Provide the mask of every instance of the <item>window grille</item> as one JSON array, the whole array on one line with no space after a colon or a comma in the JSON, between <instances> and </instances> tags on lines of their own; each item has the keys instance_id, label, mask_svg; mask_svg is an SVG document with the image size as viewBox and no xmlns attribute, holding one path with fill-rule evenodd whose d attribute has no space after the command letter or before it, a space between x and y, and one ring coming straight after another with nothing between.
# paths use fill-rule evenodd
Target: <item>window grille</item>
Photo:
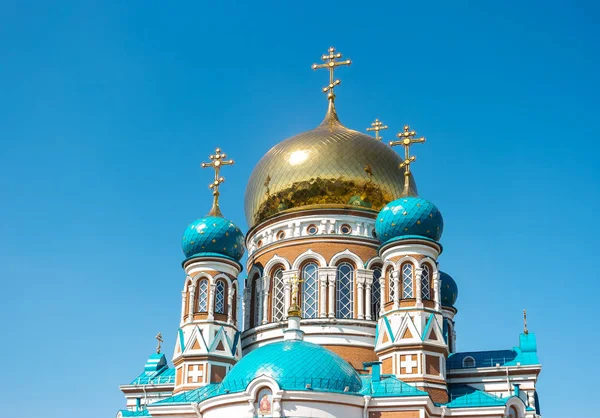
<instances>
[{"instance_id":1,"label":"window grille","mask_svg":"<svg viewBox=\"0 0 600 418\"><path fill-rule=\"evenodd\" d=\"M403 299L408 299L413 298L413 268L412 264L407 263L402 266L402 272L403 294Z\"/></svg>"},{"instance_id":2,"label":"window grille","mask_svg":"<svg viewBox=\"0 0 600 418\"><path fill-rule=\"evenodd\" d=\"M208 281L205 279L203 279L199 281L198 292L198 312L207 312L208 308Z\"/></svg>"},{"instance_id":3,"label":"window grille","mask_svg":"<svg viewBox=\"0 0 600 418\"><path fill-rule=\"evenodd\" d=\"M393 275L393 269L389 269L386 275L387 276L388 288L388 301L390 302L394 301L395 297L395 289Z\"/></svg>"},{"instance_id":4,"label":"window grille","mask_svg":"<svg viewBox=\"0 0 600 418\"><path fill-rule=\"evenodd\" d=\"M428 265L424 263L421 278L421 289L422 299L431 299L430 290L430 269Z\"/></svg>"},{"instance_id":5,"label":"window grille","mask_svg":"<svg viewBox=\"0 0 600 418\"><path fill-rule=\"evenodd\" d=\"M273 305L272 318L273 322L277 322L283 320L285 317L284 289L283 278L283 269L277 269L273 275L273 294L272 307Z\"/></svg>"},{"instance_id":6,"label":"window grille","mask_svg":"<svg viewBox=\"0 0 600 418\"><path fill-rule=\"evenodd\" d=\"M224 314L225 312L225 284L222 280L218 280L216 284L215 301L215 312L219 314Z\"/></svg>"},{"instance_id":7,"label":"window grille","mask_svg":"<svg viewBox=\"0 0 600 418\"><path fill-rule=\"evenodd\" d=\"M318 310L318 266L314 263L309 263L303 267L302 273L302 313L304 318L316 318Z\"/></svg>"},{"instance_id":8,"label":"window grille","mask_svg":"<svg viewBox=\"0 0 600 418\"><path fill-rule=\"evenodd\" d=\"M354 268L351 264L344 262L337 267L336 282L336 318L353 318L353 284Z\"/></svg>"},{"instance_id":9,"label":"window grille","mask_svg":"<svg viewBox=\"0 0 600 418\"><path fill-rule=\"evenodd\" d=\"M373 320L377 320L379 318L379 314L381 306L381 291L380 280L382 273L381 267L375 267L373 271L373 282L371 288L371 316Z\"/></svg>"}]
</instances>

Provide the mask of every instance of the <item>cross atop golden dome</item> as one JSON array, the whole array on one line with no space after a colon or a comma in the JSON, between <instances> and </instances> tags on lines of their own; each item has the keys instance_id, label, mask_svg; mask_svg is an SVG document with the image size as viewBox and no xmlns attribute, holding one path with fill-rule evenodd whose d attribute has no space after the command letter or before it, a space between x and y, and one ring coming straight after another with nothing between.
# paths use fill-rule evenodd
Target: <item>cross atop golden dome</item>
<instances>
[{"instance_id":1,"label":"cross atop golden dome","mask_svg":"<svg viewBox=\"0 0 600 418\"><path fill-rule=\"evenodd\" d=\"M322 64L313 64L312 67L313 70L324 68L328 69L330 74L329 85L323 88L322 90L324 93L328 93L328 100L332 103L335 99L335 95L333 92L334 87L341 83L340 79L334 80L334 71L336 67L344 65L350 65L352 60L339 61L335 61L338 60L342 57L342 53L336 53L335 47L330 47L327 54L322 55L322 60L326 62Z\"/></svg>"},{"instance_id":2,"label":"cross atop golden dome","mask_svg":"<svg viewBox=\"0 0 600 418\"><path fill-rule=\"evenodd\" d=\"M410 156L410 145L417 143L423 143L426 141L425 137L415 138L416 134L416 131L410 129L409 125L404 125L404 131L397 134L399 141L390 141L388 145L393 146L400 145L404 147L405 152L404 161L400 164L400 168L405 168L405 178L403 195L407 196L412 194L410 188L410 183L409 179L411 174L410 171L410 164L416 160L416 156Z\"/></svg>"},{"instance_id":3,"label":"cross atop golden dome","mask_svg":"<svg viewBox=\"0 0 600 418\"><path fill-rule=\"evenodd\" d=\"M379 131L388 129L388 125L383 125L383 123L376 118L374 122L372 123L371 124L371 128L367 128L366 131L375 131L375 139L380 140L383 138L379 136Z\"/></svg>"},{"instance_id":4,"label":"cross atop golden dome","mask_svg":"<svg viewBox=\"0 0 600 418\"><path fill-rule=\"evenodd\" d=\"M213 192L213 204L208 216L218 216L222 217L222 214L220 210L218 201L220 193L219 190L219 185L226 179L220 175L220 170L222 166L229 165L233 165L234 163L233 159L226 160L227 156L225 153L222 153L220 148L216 148L215 154L210 155L209 158L212 161L208 163L202 162L200 167L205 168L210 167L214 168L215 174L214 180L210 183L209 187Z\"/></svg>"}]
</instances>

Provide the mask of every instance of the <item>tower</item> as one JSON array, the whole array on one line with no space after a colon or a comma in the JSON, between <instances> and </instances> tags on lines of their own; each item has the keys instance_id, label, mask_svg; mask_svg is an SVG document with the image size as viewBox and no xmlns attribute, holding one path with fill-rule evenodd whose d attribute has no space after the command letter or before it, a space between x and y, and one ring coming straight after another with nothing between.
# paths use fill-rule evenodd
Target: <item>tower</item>
<instances>
[{"instance_id":1,"label":"tower","mask_svg":"<svg viewBox=\"0 0 600 418\"><path fill-rule=\"evenodd\" d=\"M390 145L403 145L405 157L400 167L404 169L404 187L402 196L386 205L379 214L376 221L377 235L381 242L379 254L383 262L383 271L381 288L385 289L378 326L375 350L382 364L382 372L393 375L421 390L427 391L435 402L444 402L448 401L445 366L449 351L444 332L444 316L442 312L440 274L437 260L443 249L439 242L443 229L443 219L441 213L433 203L418 196L411 186L410 164L417 159L409 153L412 144L425 142L425 138L414 138L416 134L407 124L398 135L399 141L392 141Z\"/></svg>"},{"instance_id":2,"label":"tower","mask_svg":"<svg viewBox=\"0 0 600 418\"><path fill-rule=\"evenodd\" d=\"M239 262L244 253L244 238L240 229L232 222L222 216L219 206L219 186L225 180L220 175L220 167L233 164L217 147L215 154L211 155L209 163L202 163L202 167L212 167L215 171L215 179L209 186L213 191L213 206L207 215L191 223L185 230L182 240L182 247L186 258L182 264L186 276L182 293L181 321L175 346L173 361L176 372L174 393L185 391L209 384L221 382L227 372L241 357L240 336L237 320L239 288L237 278L243 267Z\"/></svg>"}]
</instances>

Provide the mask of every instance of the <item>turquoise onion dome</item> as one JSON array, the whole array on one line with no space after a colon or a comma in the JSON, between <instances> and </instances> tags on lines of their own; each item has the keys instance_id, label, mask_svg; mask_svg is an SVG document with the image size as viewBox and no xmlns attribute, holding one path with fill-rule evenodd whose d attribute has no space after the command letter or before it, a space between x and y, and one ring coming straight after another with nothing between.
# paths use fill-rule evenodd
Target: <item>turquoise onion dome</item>
<instances>
[{"instance_id":1,"label":"turquoise onion dome","mask_svg":"<svg viewBox=\"0 0 600 418\"><path fill-rule=\"evenodd\" d=\"M301 340L287 340L267 344L252 351L243 357L226 375L221 384L221 389L230 392L237 392L245 390L248 384L257 377L264 375L269 377L276 381L282 390L306 390L308 384L311 390L339 392L358 392L362 386L360 378L352 366L338 355L319 345Z\"/></svg>"},{"instance_id":2,"label":"turquoise onion dome","mask_svg":"<svg viewBox=\"0 0 600 418\"><path fill-rule=\"evenodd\" d=\"M186 258L201 256L224 256L239 262L244 253L244 237L240 229L232 222L220 216L215 216L207 215L207 216L196 220L187 227L182 238L182 248Z\"/></svg>"},{"instance_id":3,"label":"turquoise onion dome","mask_svg":"<svg viewBox=\"0 0 600 418\"><path fill-rule=\"evenodd\" d=\"M456 283L454 279L448 274L444 272L440 272L441 290L441 302L443 306L453 307L457 299L458 293L458 288Z\"/></svg>"},{"instance_id":4,"label":"turquoise onion dome","mask_svg":"<svg viewBox=\"0 0 600 418\"><path fill-rule=\"evenodd\" d=\"M392 240L398 240L404 238L409 238L422 237L436 241L439 241L443 230L443 219L441 213L435 205L426 199L414 196L406 196L395 200L387 204L380 212L376 221L376 231L378 239L384 244Z\"/></svg>"}]
</instances>

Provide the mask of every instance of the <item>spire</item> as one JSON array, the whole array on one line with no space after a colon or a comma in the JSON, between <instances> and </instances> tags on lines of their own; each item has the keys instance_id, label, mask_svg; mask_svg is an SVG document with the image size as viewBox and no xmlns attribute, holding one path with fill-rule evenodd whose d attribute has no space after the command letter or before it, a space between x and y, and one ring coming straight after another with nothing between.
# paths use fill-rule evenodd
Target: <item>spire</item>
<instances>
[{"instance_id":1,"label":"spire","mask_svg":"<svg viewBox=\"0 0 600 418\"><path fill-rule=\"evenodd\" d=\"M405 175L404 184L404 188L402 196L416 196L416 194L410 186L410 179L411 175L410 168L410 164L416 160L416 156L410 156L410 145L417 143L425 143L425 137L415 138L416 134L416 131L410 129L409 125L404 125L404 131L397 134L399 141L390 141L389 146L403 145L405 152L404 161L400 164L399 168L405 168L404 177Z\"/></svg>"},{"instance_id":2,"label":"spire","mask_svg":"<svg viewBox=\"0 0 600 418\"><path fill-rule=\"evenodd\" d=\"M388 129L388 125L383 125L383 123L376 118L374 122L372 123L371 124L371 128L367 128L366 131L375 131L375 139L380 140L384 139L383 138L379 136L379 131Z\"/></svg>"},{"instance_id":3,"label":"spire","mask_svg":"<svg viewBox=\"0 0 600 418\"><path fill-rule=\"evenodd\" d=\"M215 154L208 156L211 162L207 163L202 162L201 166L202 168L213 167L215 171L214 181L210 183L209 187L213 192L213 205L207 216L215 216L222 217L222 214L220 210L218 201L220 193L219 190L219 185L226 179L219 176L221 167L225 165L233 165L234 163L233 159L226 160L227 157L225 153L221 153L221 148L216 148Z\"/></svg>"},{"instance_id":4,"label":"spire","mask_svg":"<svg viewBox=\"0 0 600 418\"><path fill-rule=\"evenodd\" d=\"M341 52L336 53L335 47L330 47L327 54L322 55L321 59L326 63L320 64L312 64L312 70L323 68L329 69L329 84L321 90L328 95L327 96L329 103L328 116L332 111L335 115L335 109L333 104L335 99L334 88L342 82L338 79L334 79L334 72L336 67L344 65L350 65L352 60L338 61L342 56Z\"/></svg>"}]
</instances>

